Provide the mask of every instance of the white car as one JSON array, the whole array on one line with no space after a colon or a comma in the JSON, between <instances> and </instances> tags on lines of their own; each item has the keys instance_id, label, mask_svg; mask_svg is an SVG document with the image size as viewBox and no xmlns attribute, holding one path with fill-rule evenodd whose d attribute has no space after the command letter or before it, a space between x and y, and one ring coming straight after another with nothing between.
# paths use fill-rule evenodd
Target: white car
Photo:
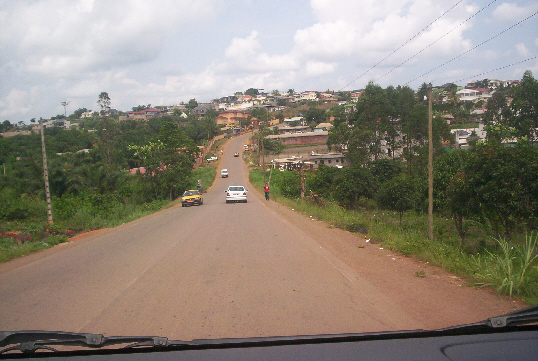
<instances>
[{"instance_id":1,"label":"white car","mask_svg":"<svg viewBox=\"0 0 538 361\"><path fill-rule=\"evenodd\" d=\"M226 169L222 169L221 172L221 177L223 178L227 178L228 176L228 170Z\"/></svg>"},{"instance_id":2,"label":"white car","mask_svg":"<svg viewBox=\"0 0 538 361\"><path fill-rule=\"evenodd\" d=\"M229 186L227 190L225 191L226 195L226 203L235 202L242 202L247 203L247 195L248 191L246 190L244 186Z\"/></svg>"}]
</instances>

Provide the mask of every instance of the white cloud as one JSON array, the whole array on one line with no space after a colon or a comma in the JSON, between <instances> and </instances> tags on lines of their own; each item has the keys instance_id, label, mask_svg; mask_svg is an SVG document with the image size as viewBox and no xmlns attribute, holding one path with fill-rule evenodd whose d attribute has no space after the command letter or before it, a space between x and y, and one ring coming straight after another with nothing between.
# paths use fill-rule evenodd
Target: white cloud
<instances>
[{"instance_id":1,"label":"white cloud","mask_svg":"<svg viewBox=\"0 0 538 361\"><path fill-rule=\"evenodd\" d=\"M306 63L305 69L306 75L309 77L315 77L326 74L334 72L335 68L335 66L336 65L327 63L315 61L310 61Z\"/></svg>"},{"instance_id":2,"label":"white cloud","mask_svg":"<svg viewBox=\"0 0 538 361\"><path fill-rule=\"evenodd\" d=\"M353 26L343 21L335 21L337 22L319 23L305 29L298 30L294 37L297 50L301 52L306 57L314 57L322 59L336 59L351 55L354 51L356 42L357 32Z\"/></svg>"},{"instance_id":3,"label":"white cloud","mask_svg":"<svg viewBox=\"0 0 538 361\"><path fill-rule=\"evenodd\" d=\"M523 14L530 15L531 1L505 3L495 9L491 7L462 26L457 26L480 8L467 0L461 2L434 24L374 68L370 68L407 41L451 6L445 2L430 0L310 0L308 7L303 0L290 0L285 18L277 11L262 11L278 5L266 2L207 0L30 0L0 1L0 28L9 30L0 32L0 111L4 119L20 120L63 113L60 101L71 100L68 112L80 107L95 108L98 93L108 91L114 108L125 110L139 104L173 104L195 97L201 102L252 87L285 90L293 87L296 91L343 87L365 71L372 69L349 87L360 88L369 80L378 79L381 86L403 84L477 44L500 29L499 22ZM535 53L538 40L528 21L502 37L504 41L478 49L425 77L464 77L470 72L477 73L513 62L514 56ZM396 70L391 69L415 55L415 57ZM421 49L435 41L426 51ZM450 34L437 41L444 34L451 30Z\"/></svg>"},{"instance_id":4,"label":"white cloud","mask_svg":"<svg viewBox=\"0 0 538 361\"><path fill-rule=\"evenodd\" d=\"M527 6L519 6L518 4L510 3L503 3L496 8L493 13L493 17L495 20L508 22L522 20L526 17L530 15L538 9L538 7L536 4Z\"/></svg>"},{"instance_id":5,"label":"white cloud","mask_svg":"<svg viewBox=\"0 0 538 361\"><path fill-rule=\"evenodd\" d=\"M27 97L27 92L16 89L12 89L9 93L5 98L0 100L0 107L2 110L0 114L3 117L8 115L15 111L19 112L23 114L27 113L29 109L24 105L26 104L25 100Z\"/></svg>"},{"instance_id":6,"label":"white cloud","mask_svg":"<svg viewBox=\"0 0 538 361\"><path fill-rule=\"evenodd\" d=\"M519 43L515 45L516 49L518 54L523 57L527 57L530 53L530 52L526 46L522 43Z\"/></svg>"},{"instance_id":7,"label":"white cloud","mask_svg":"<svg viewBox=\"0 0 538 361\"><path fill-rule=\"evenodd\" d=\"M2 20L2 28L10 29L9 36L2 36L0 46L11 49L10 57L17 57L23 68L28 71L45 74L71 74L86 70L103 69L148 61L156 58L165 39L179 24L211 16L211 0L192 2L188 0L177 1L167 0L143 1L131 0L127 1L81 0L43 0L41 1L18 1L6 11L9 15Z\"/></svg>"}]
</instances>

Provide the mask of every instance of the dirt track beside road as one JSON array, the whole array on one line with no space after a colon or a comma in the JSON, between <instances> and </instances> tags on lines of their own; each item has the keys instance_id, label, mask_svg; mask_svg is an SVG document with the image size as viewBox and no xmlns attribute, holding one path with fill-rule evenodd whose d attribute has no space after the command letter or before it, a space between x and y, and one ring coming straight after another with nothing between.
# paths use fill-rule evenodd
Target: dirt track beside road
<instances>
[{"instance_id":1,"label":"dirt track beside road","mask_svg":"<svg viewBox=\"0 0 538 361\"><path fill-rule=\"evenodd\" d=\"M499 295L493 290L489 288L474 287L468 282L442 269L383 248L381 245L368 242L362 235L335 228L322 221L311 218L274 201L264 202L268 208L281 216L316 240L320 246L335 256L373 285L388 298L397 304L428 329L448 327L454 325L480 321L488 318L520 309L527 306L524 302ZM262 200L263 194L258 191L257 196Z\"/></svg>"}]
</instances>

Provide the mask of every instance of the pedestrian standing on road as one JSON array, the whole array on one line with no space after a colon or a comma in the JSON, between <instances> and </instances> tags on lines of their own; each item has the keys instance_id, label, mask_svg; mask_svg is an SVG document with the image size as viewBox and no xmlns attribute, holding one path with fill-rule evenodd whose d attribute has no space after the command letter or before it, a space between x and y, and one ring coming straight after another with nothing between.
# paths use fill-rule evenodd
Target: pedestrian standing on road
<instances>
[{"instance_id":1,"label":"pedestrian standing on road","mask_svg":"<svg viewBox=\"0 0 538 361\"><path fill-rule=\"evenodd\" d=\"M269 186L267 182L266 182L264 186L264 191L266 200L268 201L269 199Z\"/></svg>"}]
</instances>

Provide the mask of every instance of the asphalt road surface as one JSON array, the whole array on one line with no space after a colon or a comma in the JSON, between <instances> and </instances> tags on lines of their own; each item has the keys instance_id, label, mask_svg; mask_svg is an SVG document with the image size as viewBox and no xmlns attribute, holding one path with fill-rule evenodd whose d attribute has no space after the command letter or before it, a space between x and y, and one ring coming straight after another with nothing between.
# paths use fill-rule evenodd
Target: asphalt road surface
<instances>
[{"instance_id":1,"label":"asphalt road surface","mask_svg":"<svg viewBox=\"0 0 538 361\"><path fill-rule=\"evenodd\" d=\"M469 315L474 317L473 321L518 307L490 293L463 287L444 275L415 262L368 245L356 245L357 236L315 222L271 201L267 202L259 192L249 188L247 169L241 157L233 157L233 152L241 152L247 135L232 139L227 145L219 168L227 168L230 176L224 179L219 177L205 195L203 205L184 208L180 205L118 227L89 235L51 249L0 265L0 330L40 329L100 333L107 335L161 335L173 339L216 338L340 333L425 328L459 322ZM249 190L248 203L225 204L225 190L227 185L245 185ZM412 276L422 266L432 277L420 278ZM341 241L350 243L343 247Z\"/></svg>"}]
</instances>

